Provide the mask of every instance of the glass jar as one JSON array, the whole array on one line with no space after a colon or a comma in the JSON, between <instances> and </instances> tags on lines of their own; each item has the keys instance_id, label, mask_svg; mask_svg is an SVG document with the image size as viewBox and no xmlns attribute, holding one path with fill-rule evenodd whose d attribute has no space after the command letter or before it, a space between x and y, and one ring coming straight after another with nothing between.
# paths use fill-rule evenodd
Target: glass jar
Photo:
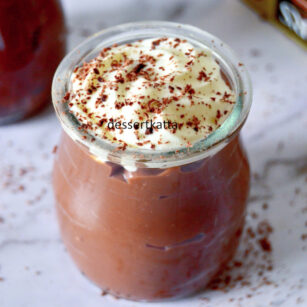
<instances>
[{"instance_id":1,"label":"glass jar","mask_svg":"<svg viewBox=\"0 0 307 307\"><path fill-rule=\"evenodd\" d=\"M59 1L55 0L44 1L42 0L9 0L11 1L0 1L0 124L5 124L31 115L47 104L50 100L50 89L53 75L58 64L65 54L65 29L63 12Z\"/></svg>"},{"instance_id":2,"label":"glass jar","mask_svg":"<svg viewBox=\"0 0 307 307\"><path fill-rule=\"evenodd\" d=\"M80 269L86 276L104 290L117 296L137 300L151 301L185 296L205 287L232 257L237 247L244 222L250 177L248 161L239 138L239 132L247 116L251 102L251 89L246 70L225 44L215 37L194 27L166 22L148 22L121 25L98 33L73 50L61 63L55 75L52 89L53 103L64 130L55 158L53 180L57 212L63 240L69 252ZM122 44L141 39L161 36L178 37L187 40L198 48L206 46L211 49L215 58L236 94L236 101L233 111L219 129L189 148L180 148L175 151L165 151L127 148L124 152L116 150L116 144L107 143L83 130L62 99L70 86L70 77L74 68L97 55L101 49L114 44Z\"/></svg>"}]
</instances>

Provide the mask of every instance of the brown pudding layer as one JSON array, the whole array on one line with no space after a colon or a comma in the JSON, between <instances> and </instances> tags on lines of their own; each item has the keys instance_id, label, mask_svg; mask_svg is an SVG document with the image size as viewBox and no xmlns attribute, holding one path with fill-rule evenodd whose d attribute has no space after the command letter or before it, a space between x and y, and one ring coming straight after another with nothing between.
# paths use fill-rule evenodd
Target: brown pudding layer
<instances>
[{"instance_id":1,"label":"brown pudding layer","mask_svg":"<svg viewBox=\"0 0 307 307\"><path fill-rule=\"evenodd\" d=\"M211 157L188 165L166 169L140 169L135 172L130 172L115 164L98 162L82 147L63 134L54 165L54 175L53 180L59 221L63 239L71 255L82 272L103 289L115 295L136 300L157 300L165 298L185 296L205 286L233 255L237 247L244 221L245 209L249 186L249 165L244 151L238 137L230 141L226 147Z\"/></svg>"}]
</instances>

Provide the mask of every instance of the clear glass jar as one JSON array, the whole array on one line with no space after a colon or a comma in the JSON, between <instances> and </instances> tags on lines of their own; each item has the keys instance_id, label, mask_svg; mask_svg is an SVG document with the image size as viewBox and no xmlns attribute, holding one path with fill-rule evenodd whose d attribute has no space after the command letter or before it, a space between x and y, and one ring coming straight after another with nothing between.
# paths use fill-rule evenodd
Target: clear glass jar
<instances>
[{"instance_id":1,"label":"clear glass jar","mask_svg":"<svg viewBox=\"0 0 307 307\"><path fill-rule=\"evenodd\" d=\"M50 89L53 76L57 66L65 54L65 28L63 12L59 0L10 0L0 2L0 124L5 124L32 115L50 102Z\"/></svg>"},{"instance_id":2,"label":"clear glass jar","mask_svg":"<svg viewBox=\"0 0 307 307\"><path fill-rule=\"evenodd\" d=\"M152 301L185 296L205 287L232 257L237 247L244 222L250 177L248 161L239 138L239 132L247 116L251 102L251 86L244 67L233 54L229 47L215 37L194 27L166 22L147 22L122 25L97 33L75 49L62 61L55 75L52 89L53 101L59 119L65 131L61 139L55 159L53 179L57 213L63 239L69 252L80 269L86 276L104 290L118 296L136 300ZM236 102L233 111L219 129L206 138L196 143L190 148L180 148L175 151L164 151L137 149L116 150L116 145L107 143L82 130L62 99L70 85L70 77L75 67L92 58L103 48L115 44L121 44L141 39L161 36L179 37L185 39L197 47L206 46L210 48L236 94Z\"/></svg>"}]
</instances>

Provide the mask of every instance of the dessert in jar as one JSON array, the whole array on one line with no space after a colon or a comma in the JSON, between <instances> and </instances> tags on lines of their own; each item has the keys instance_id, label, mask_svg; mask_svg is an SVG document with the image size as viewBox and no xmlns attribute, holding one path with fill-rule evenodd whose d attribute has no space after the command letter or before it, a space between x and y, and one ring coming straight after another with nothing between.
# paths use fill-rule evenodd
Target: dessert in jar
<instances>
[{"instance_id":1,"label":"dessert in jar","mask_svg":"<svg viewBox=\"0 0 307 307\"><path fill-rule=\"evenodd\" d=\"M1 1L0 6L0 124L6 124L13 121L18 120L33 114L46 105L51 102L50 95L51 82L56 68L62 58L65 54L65 29L63 12L59 0L53 0L46 1L38 0L11 0L9 1Z\"/></svg>"},{"instance_id":2,"label":"dessert in jar","mask_svg":"<svg viewBox=\"0 0 307 307\"><path fill-rule=\"evenodd\" d=\"M52 90L53 102L64 131L55 157L53 181L58 219L64 243L76 264L85 275L102 289L114 295L131 299L151 301L185 296L205 287L232 257L237 247L244 222L246 204L249 188L249 164L238 135L249 111L251 100L251 91L247 73L229 48L218 39L207 33L191 26L162 22L147 22L122 25L100 32L86 41L69 54L61 63L55 75Z\"/></svg>"}]
</instances>

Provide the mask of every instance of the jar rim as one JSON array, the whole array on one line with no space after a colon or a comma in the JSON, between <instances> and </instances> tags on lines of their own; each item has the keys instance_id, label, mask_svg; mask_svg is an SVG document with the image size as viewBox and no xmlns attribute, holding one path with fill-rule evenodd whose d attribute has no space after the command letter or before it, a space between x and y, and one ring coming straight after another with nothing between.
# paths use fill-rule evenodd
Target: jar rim
<instances>
[{"instance_id":1,"label":"jar rim","mask_svg":"<svg viewBox=\"0 0 307 307\"><path fill-rule=\"evenodd\" d=\"M119 164L130 170L134 170L138 168L167 168L191 163L212 155L223 148L233 136L238 132L245 121L251 107L252 95L251 82L246 68L239 60L230 47L218 38L213 35L194 26L170 22L151 21L121 24L101 31L91 36L66 55L55 72L52 85L52 100L56 113L65 132L75 141L85 146L93 157L97 160L103 162L107 161ZM196 141L190 148L184 147L168 150L158 150L127 147L125 150L118 150L118 144L108 142L81 129L81 125L71 112L69 112L68 104L62 102L65 94L69 89L71 75L75 67L97 55L104 47L108 47L114 44L122 44L140 39L159 37L162 36L178 37L185 39L193 45L210 49L213 55L226 72L233 83L236 94L236 101L232 111L220 127L203 139Z\"/></svg>"}]
</instances>

